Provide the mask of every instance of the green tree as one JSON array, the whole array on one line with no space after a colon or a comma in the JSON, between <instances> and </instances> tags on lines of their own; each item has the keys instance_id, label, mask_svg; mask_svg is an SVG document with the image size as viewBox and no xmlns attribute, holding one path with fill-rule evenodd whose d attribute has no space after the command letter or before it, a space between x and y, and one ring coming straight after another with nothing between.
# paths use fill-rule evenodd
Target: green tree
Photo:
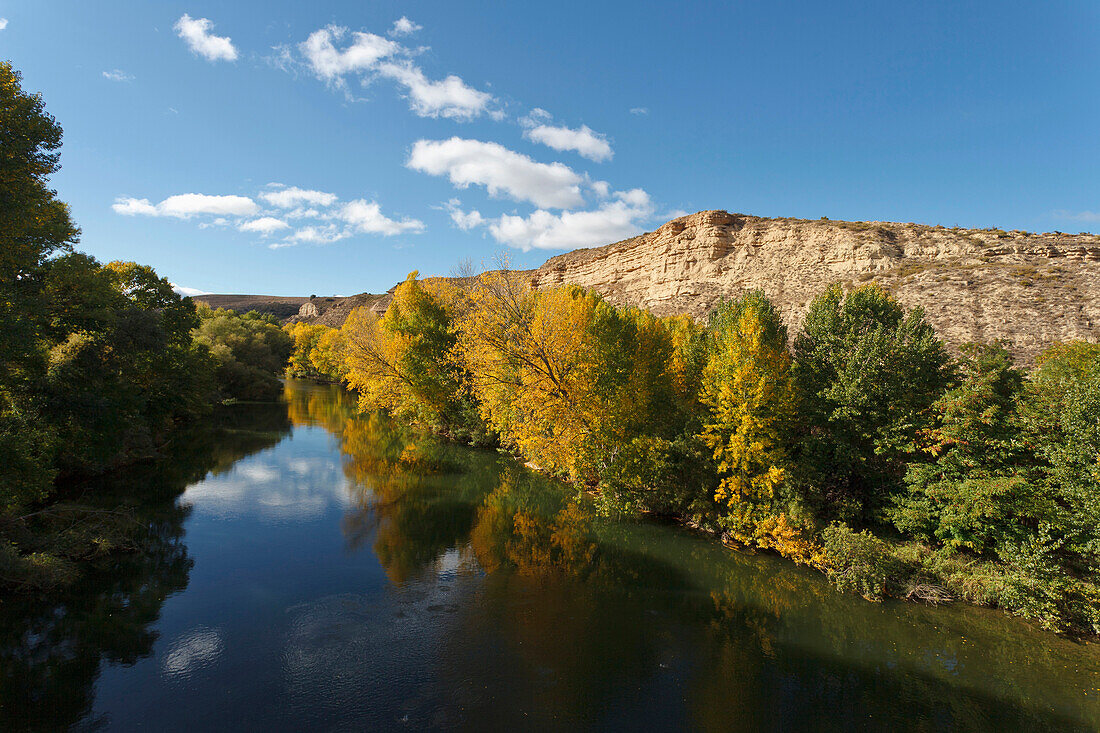
<instances>
[{"instance_id":1,"label":"green tree","mask_svg":"<svg viewBox=\"0 0 1100 733\"><path fill-rule=\"evenodd\" d=\"M1040 357L1038 367L1032 375L1023 408L1027 439L1040 458L1039 477L1045 492L1054 497L1063 510L1053 531L1065 541L1065 550L1079 569L1090 569L1093 573L1100 564L1100 345L1078 341L1054 346Z\"/></svg>"},{"instance_id":2,"label":"green tree","mask_svg":"<svg viewBox=\"0 0 1100 733\"><path fill-rule=\"evenodd\" d=\"M193 332L194 342L207 350L214 361L216 380L223 398L243 400L274 400L283 392L278 376L284 373L293 345L292 339L279 325L274 317L251 311L242 315L226 309L214 310L201 304L198 310L201 323Z\"/></svg>"},{"instance_id":3,"label":"green tree","mask_svg":"<svg viewBox=\"0 0 1100 733\"><path fill-rule=\"evenodd\" d=\"M890 495L900 487L906 464L914 453L917 434L929 424L931 407L949 381L949 356L919 307L907 311L879 285L862 286L845 295L837 284L813 300L794 344L794 371L799 390L804 434L797 451L799 478L809 493L814 494L824 518L861 522L878 521Z\"/></svg>"},{"instance_id":4,"label":"green tree","mask_svg":"<svg viewBox=\"0 0 1100 733\"><path fill-rule=\"evenodd\" d=\"M41 267L53 254L70 250L79 233L69 215L68 208L49 187L48 178L58 170L62 131L56 120L45 112L42 97L22 91L21 78L8 62L0 62L0 461L0 507L13 507L45 496L53 479L53 436L43 424L35 391L45 367L46 354L39 340L44 324Z\"/></svg>"},{"instance_id":5,"label":"green tree","mask_svg":"<svg viewBox=\"0 0 1100 733\"><path fill-rule=\"evenodd\" d=\"M1024 384L1024 374L1013 366L1011 356L1002 345L968 344L957 361L959 381L934 404L935 424L918 437L919 446L932 461L911 463L906 476L907 493L899 496L890 513L898 529L926 540L941 543L949 549L966 548L977 554L991 553L1006 542L1019 542L1055 509L1027 475L1033 460L1021 438L1021 423L1018 407Z\"/></svg>"}]
</instances>

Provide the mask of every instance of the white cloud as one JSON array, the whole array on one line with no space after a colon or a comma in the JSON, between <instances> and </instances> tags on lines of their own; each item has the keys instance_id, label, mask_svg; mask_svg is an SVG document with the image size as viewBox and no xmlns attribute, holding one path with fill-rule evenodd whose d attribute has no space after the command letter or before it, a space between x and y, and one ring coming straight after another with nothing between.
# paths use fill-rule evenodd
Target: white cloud
<instances>
[{"instance_id":1,"label":"white cloud","mask_svg":"<svg viewBox=\"0 0 1100 733\"><path fill-rule=\"evenodd\" d=\"M393 25L388 34L393 37L410 35L422 29L422 26L415 23L405 16L401 16Z\"/></svg>"},{"instance_id":2,"label":"white cloud","mask_svg":"<svg viewBox=\"0 0 1100 733\"><path fill-rule=\"evenodd\" d=\"M115 212L122 215L131 216L137 215L154 216L159 215L156 207L147 199L140 199L129 197L117 197L112 207Z\"/></svg>"},{"instance_id":3,"label":"white cloud","mask_svg":"<svg viewBox=\"0 0 1100 733\"><path fill-rule=\"evenodd\" d=\"M241 216L256 214L259 208L253 200L247 197L232 195L223 196L189 193L170 196L154 206L148 199L139 199L128 197L118 197L112 207L115 212L123 215L166 216L184 219L203 214Z\"/></svg>"},{"instance_id":4,"label":"white cloud","mask_svg":"<svg viewBox=\"0 0 1100 733\"><path fill-rule=\"evenodd\" d=\"M192 193L171 196L156 204L144 198L118 197L111 208L118 214L130 216L171 217L183 219L204 215L198 222L198 228L232 227L241 232L260 234L265 237L281 233L280 247L302 243L330 243L361 234L391 236L404 233L418 233L426 228L422 221L407 217L396 219L385 217L378 202L359 199L340 205L336 194L271 183L257 197L278 210L262 210L257 202L246 196L216 196Z\"/></svg>"},{"instance_id":5,"label":"white cloud","mask_svg":"<svg viewBox=\"0 0 1100 733\"><path fill-rule=\"evenodd\" d=\"M552 126L543 124L528 128L524 133L524 137L535 142L540 143L559 151L573 150L582 156L598 162L609 160L613 155L612 149L605 136L594 131L585 125L578 129L573 129L561 126Z\"/></svg>"},{"instance_id":6,"label":"white cloud","mask_svg":"<svg viewBox=\"0 0 1100 733\"><path fill-rule=\"evenodd\" d=\"M336 242L351 235L347 232L334 224L319 226L309 226L299 229L290 236L289 243L302 243L325 244Z\"/></svg>"},{"instance_id":7,"label":"white cloud","mask_svg":"<svg viewBox=\"0 0 1100 733\"><path fill-rule=\"evenodd\" d=\"M238 227L239 231L259 233L266 236L280 230L289 228L289 225L284 221L280 219L272 217L263 217L256 219L241 223Z\"/></svg>"},{"instance_id":8,"label":"white cloud","mask_svg":"<svg viewBox=\"0 0 1100 733\"><path fill-rule=\"evenodd\" d=\"M449 211L452 222L460 229L464 231L468 231L486 223L484 218L479 211L474 210L469 212L464 212L460 207L460 201L457 199L451 199L445 206L446 210Z\"/></svg>"},{"instance_id":9,"label":"white cloud","mask_svg":"<svg viewBox=\"0 0 1100 733\"><path fill-rule=\"evenodd\" d=\"M299 47L309 66L318 78L331 84L343 86L343 75L353 72L363 72L373 70L379 62L386 58L403 51L403 47L398 43L371 33L356 32L352 34L353 42L342 51L335 48L335 43L341 40L348 32L347 28L331 25L314 32Z\"/></svg>"},{"instance_id":10,"label":"white cloud","mask_svg":"<svg viewBox=\"0 0 1100 733\"><path fill-rule=\"evenodd\" d=\"M159 215L176 217L185 219L195 215L207 214L216 215L246 216L254 214L258 211L259 207L251 198L237 195L212 195L190 193L171 196L158 204L157 209Z\"/></svg>"},{"instance_id":11,"label":"white cloud","mask_svg":"<svg viewBox=\"0 0 1100 733\"><path fill-rule=\"evenodd\" d=\"M5 18L0 18L0 30L5 30L8 24L8 20Z\"/></svg>"},{"instance_id":12,"label":"white cloud","mask_svg":"<svg viewBox=\"0 0 1100 733\"><path fill-rule=\"evenodd\" d=\"M643 116L650 114L648 108L642 107L636 107L629 110L631 114L639 116Z\"/></svg>"},{"instance_id":13,"label":"white cloud","mask_svg":"<svg viewBox=\"0 0 1100 733\"><path fill-rule=\"evenodd\" d=\"M460 120L470 120L487 111L494 98L490 94L475 89L465 84L461 78L451 75L440 81L432 81L426 78L422 70L408 61L382 63L377 70L383 76L391 79L406 89L411 109L421 117L442 117Z\"/></svg>"},{"instance_id":14,"label":"white cloud","mask_svg":"<svg viewBox=\"0 0 1100 733\"><path fill-rule=\"evenodd\" d=\"M161 215L183 218L201 214L245 216L251 215L257 212L259 207L251 198L237 195L212 195L189 193L171 196L158 204L157 208Z\"/></svg>"},{"instance_id":15,"label":"white cloud","mask_svg":"<svg viewBox=\"0 0 1100 733\"><path fill-rule=\"evenodd\" d=\"M406 232L418 232L423 231L424 225L422 221L406 218L399 221L388 218L382 214L378 203L359 199L345 204L341 209L338 215L340 219L350 225L358 232L379 234L390 236Z\"/></svg>"},{"instance_id":16,"label":"white cloud","mask_svg":"<svg viewBox=\"0 0 1100 733\"><path fill-rule=\"evenodd\" d=\"M313 218L321 218L322 214L317 208L308 208L300 207L284 213L284 217L290 219Z\"/></svg>"},{"instance_id":17,"label":"white cloud","mask_svg":"<svg viewBox=\"0 0 1100 733\"><path fill-rule=\"evenodd\" d=\"M336 194L313 190L305 190L295 187L288 187L277 190L261 193L259 197L271 205L281 208L293 208L306 204L327 207L336 202L337 198Z\"/></svg>"},{"instance_id":18,"label":"white cloud","mask_svg":"<svg viewBox=\"0 0 1100 733\"><path fill-rule=\"evenodd\" d=\"M179 18L174 27L180 37L185 41L192 52L212 62L220 60L235 61L238 57L237 49L233 45L230 38L213 35L211 31L215 25L207 18L192 19L187 13Z\"/></svg>"},{"instance_id":19,"label":"white cloud","mask_svg":"<svg viewBox=\"0 0 1100 733\"><path fill-rule=\"evenodd\" d=\"M609 244L642 232L641 223L653 215L653 206L647 193L639 188L625 192L617 192L612 200L591 211L564 211L557 215L540 208L527 217L504 215L497 219L485 220L492 235L497 241L526 251L532 249L571 249Z\"/></svg>"},{"instance_id":20,"label":"white cloud","mask_svg":"<svg viewBox=\"0 0 1100 733\"><path fill-rule=\"evenodd\" d=\"M584 204L579 185L585 180L570 168L560 163L544 164L495 143L453 137L442 141L419 140L415 143L406 165L411 169L437 176L446 175L457 188L465 188L472 184L485 186L491 196L505 195L514 199L527 201L544 208L571 208Z\"/></svg>"},{"instance_id":21,"label":"white cloud","mask_svg":"<svg viewBox=\"0 0 1100 733\"><path fill-rule=\"evenodd\" d=\"M175 283L170 283L173 290L177 293L184 296L190 297L211 294L206 291L179 285Z\"/></svg>"},{"instance_id":22,"label":"white cloud","mask_svg":"<svg viewBox=\"0 0 1100 733\"><path fill-rule=\"evenodd\" d=\"M469 120L486 113L494 116L500 111L489 109L494 100L492 95L470 87L459 76L451 75L437 81L429 79L420 68L407 59L411 51L397 42L372 33L362 32L351 33L351 43L341 49L336 46L350 33L347 28L331 25L313 32L298 47L305 63L317 78L348 93L346 75L359 74L367 85L375 76L389 79L405 89L411 109L420 116ZM278 56L270 61L279 68L290 70L294 66L284 49L276 49ZM419 28L403 17L393 28L410 28L409 33Z\"/></svg>"},{"instance_id":23,"label":"white cloud","mask_svg":"<svg viewBox=\"0 0 1100 733\"><path fill-rule=\"evenodd\" d=\"M119 69L115 69L111 71L103 71L102 76L108 80L122 82L128 82L133 80L134 76Z\"/></svg>"},{"instance_id":24,"label":"white cloud","mask_svg":"<svg viewBox=\"0 0 1100 733\"><path fill-rule=\"evenodd\" d=\"M477 209L470 212L463 212L459 210L452 210L451 215L452 221L462 230L467 231L483 224L484 224L484 218Z\"/></svg>"}]
</instances>

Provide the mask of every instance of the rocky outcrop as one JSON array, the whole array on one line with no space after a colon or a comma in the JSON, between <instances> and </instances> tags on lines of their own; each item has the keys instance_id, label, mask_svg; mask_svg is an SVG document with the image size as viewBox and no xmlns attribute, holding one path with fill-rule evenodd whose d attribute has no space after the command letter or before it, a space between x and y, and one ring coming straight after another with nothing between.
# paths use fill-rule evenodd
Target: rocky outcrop
<instances>
[{"instance_id":1,"label":"rocky outcrop","mask_svg":"<svg viewBox=\"0 0 1100 733\"><path fill-rule=\"evenodd\" d=\"M1100 340L1100 236L950 228L913 224L763 218L719 211L704 211L672 220L654 231L613 244L561 254L527 273L537 288L570 283L592 288L617 305L639 305L659 315L686 313L702 320L720 300L754 289L763 290L776 304L792 332L797 329L812 298L836 281L849 288L874 281L893 291L905 306L922 306L939 333L952 347L971 341L1005 340L1017 357L1027 364L1050 343L1073 339ZM311 300L293 319L339 326L354 307L366 306L383 314L393 294Z\"/></svg>"},{"instance_id":2,"label":"rocky outcrop","mask_svg":"<svg viewBox=\"0 0 1100 733\"><path fill-rule=\"evenodd\" d=\"M287 319L287 323L303 322L318 323L332 327L340 327L353 310L360 307L366 307L382 315L392 298L393 289L384 294L377 294L365 293L348 297L329 297L312 299L300 307L298 314Z\"/></svg>"},{"instance_id":3,"label":"rocky outcrop","mask_svg":"<svg viewBox=\"0 0 1100 733\"><path fill-rule=\"evenodd\" d=\"M566 253L552 258L531 274L536 287L571 283L597 290L613 303L642 306L659 315L685 312L702 319L723 298L734 297L750 289L761 289L772 299L793 331L800 324L811 299L831 283L840 281L847 287L876 281L895 293L906 306L922 306L942 337L950 344L1004 339L1017 356L1028 362L1049 343L1071 339L1100 340L1100 236L974 230L881 222L853 222L762 218L719 211L705 211L672 220L655 231L609 245Z\"/></svg>"}]
</instances>

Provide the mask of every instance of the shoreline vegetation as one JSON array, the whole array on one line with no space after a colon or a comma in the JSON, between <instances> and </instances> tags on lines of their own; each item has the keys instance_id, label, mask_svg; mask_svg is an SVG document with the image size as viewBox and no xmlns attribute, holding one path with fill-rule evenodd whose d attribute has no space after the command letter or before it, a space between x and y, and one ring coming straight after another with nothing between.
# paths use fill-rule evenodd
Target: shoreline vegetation
<instances>
[{"instance_id":1,"label":"shoreline vegetation","mask_svg":"<svg viewBox=\"0 0 1100 733\"><path fill-rule=\"evenodd\" d=\"M125 551L142 551L147 528L133 508L146 498L140 495L103 498L95 491L74 492L75 484L177 448L168 444L182 428L210 414L217 404L229 400L271 400L282 392L277 375L283 371L292 342L273 317L197 307L149 267L130 262L102 263L73 249L80 236L67 207L48 186L49 176L58 171L62 129L45 110L41 97L23 92L19 75L9 63L0 63L0 448L0 587L28 592L46 591L71 586L98 560Z\"/></svg>"},{"instance_id":2,"label":"shoreline vegetation","mask_svg":"<svg viewBox=\"0 0 1100 733\"><path fill-rule=\"evenodd\" d=\"M522 275L502 269L460 282L408 275L383 317L360 308L338 329L303 322L285 326L294 342L287 375L343 384L357 394L360 411L383 410L401 420L473 446L495 447L592 495L597 511L607 516L663 515L719 537L726 545L773 552L825 573L837 588L876 601L889 597L934 604L955 600L1003 609L1059 633L1079 636L1100 633L1100 345L1082 342L1053 345L1029 372L1018 368L1001 344L967 344L953 357L918 309L906 310L881 287L829 288L813 301L801 330L791 339L766 295L755 291L719 305L704 326L685 316L658 318L641 309L612 307L597 294L574 286L534 290Z\"/></svg>"}]
</instances>

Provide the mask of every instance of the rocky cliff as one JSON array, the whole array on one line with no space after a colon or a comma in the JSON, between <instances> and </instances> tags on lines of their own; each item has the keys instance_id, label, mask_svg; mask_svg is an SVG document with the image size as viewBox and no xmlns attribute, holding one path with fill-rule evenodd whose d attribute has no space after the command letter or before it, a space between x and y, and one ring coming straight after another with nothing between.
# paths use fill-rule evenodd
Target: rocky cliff
<instances>
[{"instance_id":1,"label":"rocky cliff","mask_svg":"<svg viewBox=\"0 0 1100 733\"><path fill-rule=\"evenodd\" d=\"M1100 236L950 228L912 224L762 218L719 211L705 211L674 219L654 231L617 243L557 255L529 274L537 288L572 283L597 290L613 303L638 305L661 315L685 312L702 319L722 297L735 297L748 289L761 289L774 301L792 330L799 326L811 299L834 281L849 287L876 281L892 291L907 306L920 306L948 344L1004 339L1025 363L1052 342L1073 339L1100 340ZM338 326L354 304L334 303L315 316L303 314L299 318ZM384 311L390 296L354 296L377 312Z\"/></svg>"},{"instance_id":2,"label":"rocky cliff","mask_svg":"<svg viewBox=\"0 0 1100 733\"><path fill-rule=\"evenodd\" d=\"M906 306L922 306L942 337L951 344L1005 339L1017 356L1028 362L1050 342L1072 339L1100 340L1100 235L1035 234L1019 231L953 229L913 224L764 218L707 210L670 221L657 230L621 242L553 257L532 274L538 288L569 282L596 289L614 303L644 306L659 315L686 312L701 318L723 297L734 297L748 289L761 289L774 301L791 329L798 328L811 299L834 281L849 287L875 281L892 290Z\"/></svg>"}]
</instances>

